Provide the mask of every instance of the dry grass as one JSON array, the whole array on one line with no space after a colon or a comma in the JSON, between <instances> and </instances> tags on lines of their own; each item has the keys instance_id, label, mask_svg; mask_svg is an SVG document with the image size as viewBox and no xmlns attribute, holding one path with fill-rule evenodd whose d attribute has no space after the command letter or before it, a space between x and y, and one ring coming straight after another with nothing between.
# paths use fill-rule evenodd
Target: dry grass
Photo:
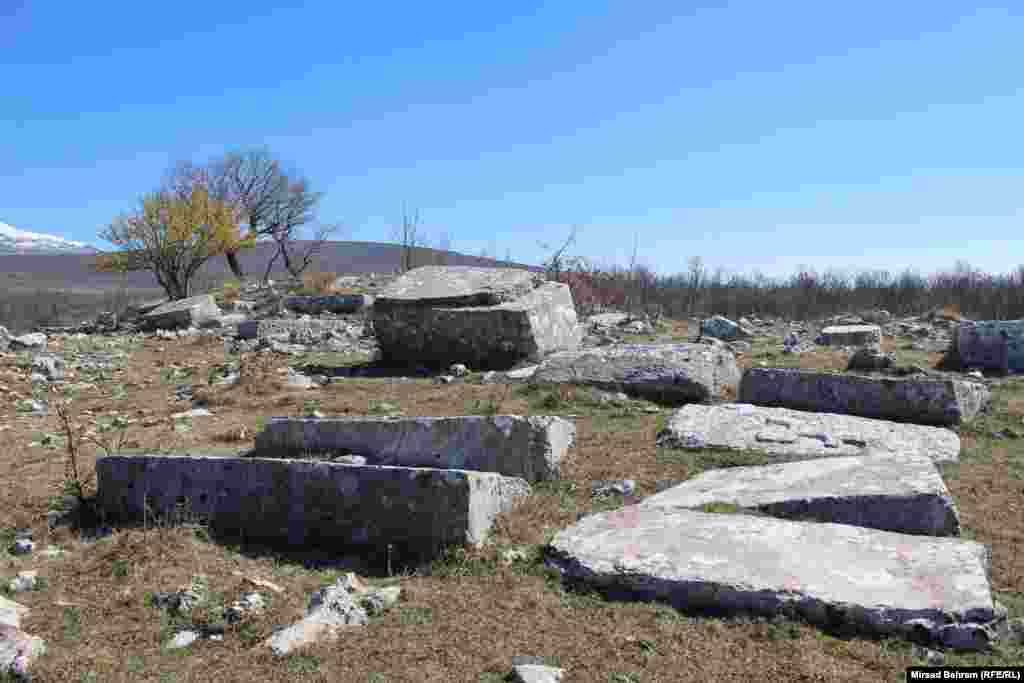
<instances>
[{"instance_id":1,"label":"dry grass","mask_svg":"<svg viewBox=\"0 0 1024 683\"><path fill-rule=\"evenodd\" d=\"M338 293L335 283L338 277L337 273L321 272L309 272L302 275L303 288L303 292L307 294L325 295Z\"/></svg>"},{"instance_id":2,"label":"dry grass","mask_svg":"<svg viewBox=\"0 0 1024 683\"><path fill-rule=\"evenodd\" d=\"M501 549L521 545L533 551L580 514L606 508L610 503L591 497L590 484L597 479L636 479L639 497L653 493L659 481L684 479L715 462L714 457L685 457L655 448L654 438L668 413L594 406L582 391L528 392L472 383L437 385L428 381L350 380L308 392L281 388L279 378L290 359L263 354L248 358L240 385L197 390L215 415L191 420L189 430L177 429L170 415L190 408L189 402L173 402L177 382L203 384L211 369L228 361L219 345L149 339L104 383L81 393L74 406L82 420L116 411L134 420L131 436L140 451L218 451L244 449L269 416L296 413L313 397L324 414L365 414L384 400L409 416L465 414L484 404L501 413L576 413L578 441L563 465L563 481L535 486L535 493L496 523L493 546L452 556L429 572L401 579L404 592L400 604L364 628L347 631L342 641L277 660L257 645L276 627L299 618L312 591L338 576L338 571L307 568L296 555L286 557L210 542L200 529L119 530L109 539L87 545L65 528L48 533L44 515L64 472L60 450L26 446L43 432L56 432L56 419L17 416L8 400L0 413L0 478L0 529L31 527L40 546L56 543L66 550L63 558L3 557L7 574L35 567L47 581L46 589L17 596L33 610L22 626L47 641L50 651L38 666L37 681L417 681L501 681L516 654L539 655L567 668L566 682L630 682L787 680L798 681L896 681L911 662L908 645L900 642L832 638L813 628L793 623L750 623L691 618L657 604L608 603L592 595L569 592L535 561L505 565L498 558ZM1007 604L1024 611L1024 499L1024 442L992 442L979 433L965 433L963 462L946 473L969 536L993 547L992 587ZM203 573L217 602L229 603L251 589L234 572L274 581L286 589L283 595L264 593L271 601L265 614L228 629L224 642L200 642L178 654L163 650L173 624L145 602L148 593L176 588ZM998 421L1020 423L1024 413L1024 386L1010 383L1000 394ZM23 396L29 395L28 373L8 354L0 357L0 383ZM825 352L795 356L804 367L845 368L845 354ZM170 367L189 370L191 380L162 381L160 372ZM743 363L757 363L765 357L757 348ZM249 441L229 439L245 428ZM128 387L122 399L112 385ZM90 452L82 466L94 464Z\"/></svg>"}]
</instances>

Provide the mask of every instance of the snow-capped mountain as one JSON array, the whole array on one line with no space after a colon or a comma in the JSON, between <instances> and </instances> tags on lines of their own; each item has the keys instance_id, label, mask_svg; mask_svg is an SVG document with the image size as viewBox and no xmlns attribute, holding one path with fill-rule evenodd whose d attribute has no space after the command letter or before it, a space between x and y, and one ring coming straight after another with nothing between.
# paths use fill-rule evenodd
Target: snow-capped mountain
<instances>
[{"instance_id":1,"label":"snow-capped mountain","mask_svg":"<svg viewBox=\"0 0 1024 683\"><path fill-rule=\"evenodd\" d=\"M0 254L87 254L98 253L98 250L83 243L69 240L53 235L24 231L0 221Z\"/></svg>"}]
</instances>

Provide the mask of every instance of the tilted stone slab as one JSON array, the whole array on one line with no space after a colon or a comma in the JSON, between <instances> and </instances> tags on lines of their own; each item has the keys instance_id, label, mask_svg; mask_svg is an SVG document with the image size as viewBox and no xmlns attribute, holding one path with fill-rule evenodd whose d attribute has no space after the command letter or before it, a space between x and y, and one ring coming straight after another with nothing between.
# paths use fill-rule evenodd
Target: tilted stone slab
<instances>
[{"instance_id":1,"label":"tilted stone slab","mask_svg":"<svg viewBox=\"0 0 1024 683\"><path fill-rule=\"evenodd\" d=\"M535 274L523 270L458 267L425 267L410 271L390 285L374 300L373 327L383 359L403 363L441 364L464 363L474 369L504 369L526 360L537 360L554 351L577 348L581 339L571 292L565 284L544 281Z\"/></svg>"},{"instance_id":2,"label":"tilted stone slab","mask_svg":"<svg viewBox=\"0 0 1024 683\"><path fill-rule=\"evenodd\" d=\"M620 391L650 399L672 402L703 401L722 397L728 391L735 392L741 375L735 357L729 349L705 344L686 343L682 344L637 345L618 345L553 354L541 364L531 379L531 383L550 384L568 383L592 386L611 391Z\"/></svg>"},{"instance_id":3,"label":"tilted stone slab","mask_svg":"<svg viewBox=\"0 0 1024 683\"><path fill-rule=\"evenodd\" d=\"M1024 370L1024 320L1012 321L962 321L954 338L961 365L966 368L978 368L998 370L1005 372L1009 370Z\"/></svg>"},{"instance_id":4,"label":"tilted stone slab","mask_svg":"<svg viewBox=\"0 0 1024 683\"><path fill-rule=\"evenodd\" d=\"M961 440L957 434L945 428L904 423L828 413L817 413L739 403L710 406L688 405L673 413L664 430L658 437L658 446L693 450L706 449L749 450L773 455L781 462L829 457L888 454L926 457L935 463L958 461Z\"/></svg>"},{"instance_id":5,"label":"tilted stone slab","mask_svg":"<svg viewBox=\"0 0 1024 683\"><path fill-rule=\"evenodd\" d=\"M740 383L739 401L756 405L785 407L805 411L835 413L936 425L955 425L971 419L988 406L991 400L989 390L984 384L949 378L929 377L870 377L794 369L764 368L750 368L744 374Z\"/></svg>"},{"instance_id":6,"label":"tilted stone slab","mask_svg":"<svg viewBox=\"0 0 1024 683\"><path fill-rule=\"evenodd\" d=\"M879 325L837 325L824 328L821 333L821 343L830 346L858 346L880 344L882 334Z\"/></svg>"},{"instance_id":7,"label":"tilted stone slab","mask_svg":"<svg viewBox=\"0 0 1024 683\"><path fill-rule=\"evenodd\" d=\"M714 503L724 503L782 518L853 525L908 534L938 536L959 536L959 521L956 506L933 462L924 456L878 455L874 456L848 456L765 466L737 467L708 471L644 500L643 506L682 509L696 509Z\"/></svg>"},{"instance_id":8,"label":"tilted stone slab","mask_svg":"<svg viewBox=\"0 0 1024 683\"><path fill-rule=\"evenodd\" d=\"M176 301L171 301L159 306L142 316L142 326L148 329L173 329L200 326L204 323L220 317L222 313L215 301L213 295L201 295Z\"/></svg>"},{"instance_id":9,"label":"tilted stone slab","mask_svg":"<svg viewBox=\"0 0 1024 683\"><path fill-rule=\"evenodd\" d=\"M194 456L111 456L97 459L98 497L105 513L113 522L141 522L155 518L171 519L183 507L218 531L246 539L296 547L312 546L341 549L352 546L381 548L392 543L401 556L432 556L449 544L479 545L485 540L497 513L510 509L517 500L531 490L524 480L491 473L425 468L371 466L289 459Z\"/></svg>"},{"instance_id":10,"label":"tilted stone slab","mask_svg":"<svg viewBox=\"0 0 1024 683\"><path fill-rule=\"evenodd\" d=\"M559 417L498 415L489 416L427 417L272 418L261 433L256 435L256 454L265 457L296 457L308 452L331 452L344 451L366 457L369 465L449 468L491 472L522 478L530 482L558 479L560 463L574 439L576 428L572 422Z\"/></svg>"},{"instance_id":11,"label":"tilted stone slab","mask_svg":"<svg viewBox=\"0 0 1024 683\"><path fill-rule=\"evenodd\" d=\"M265 319L261 320L248 320L239 324L237 336L243 339L265 338L280 334L290 334L294 332L305 338L312 337L320 337L333 331L345 331L351 326L351 322L343 319L312 319L308 320L288 319Z\"/></svg>"},{"instance_id":12,"label":"tilted stone slab","mask_svg":"<svg viewBox=\"0 0 1024 683\"><path fill-rule=\"evenodd\" d=\"M678 608L723 614L787 615L849 633L923 637L950 648L985 649L993 635L993 623L999 618L989 587L989 553L985 546L971 541L900 534L848 525L790 521L742 514L717 514L634 505L611 512L591 515L555 535L548 550L548 562L570 577L602 589L613 599L663 600Z\"/></svg>"}]
</instances>

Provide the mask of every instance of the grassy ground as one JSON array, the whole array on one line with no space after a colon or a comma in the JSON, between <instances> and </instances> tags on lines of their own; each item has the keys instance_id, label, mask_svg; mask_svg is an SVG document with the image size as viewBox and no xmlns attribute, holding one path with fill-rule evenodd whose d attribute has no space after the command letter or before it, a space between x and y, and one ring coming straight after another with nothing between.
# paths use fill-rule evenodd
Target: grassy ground
<instances>
[{"instance_id":1,"label":"grassy ground","mask_svg":"<svg viewBox=\"0 0 1024 683\"><path fill-rule=\"evenodd\" d=\"M15 411L16 400L30 396L27 356L0 355L0 390L8 399L0 410L0 529L9 540L15 529L30 527L41 549L52 543L65 550L61 558L0 556L6 578L23 569L39 569L43 588L15 597L33 610L22 622L24 630L44 638L50 650L37 667L38 681L448 681L499 682L508 672L512 655L536 655L567 668L566 681L645 683L692 680L897 681L912 662L910 645L900 641L836 638L799 623L694 618L657 604L610 603L593 594L570 592L538 561L540 547L580 515L622 504L621 500L592 498L591 483L603 479L634 478L640 497L652 494L660 482L685 479L706 468L757 463L756 456L713 453L684 454L655 447L654 441L669 412L642 400L602 405L589 391L566 388L540 391L475 382L439 386L428 381L349 380L306 392L280 386L281 370L301 360L263 355L244 360L243 383L229 388L204 386L215 367L232 362L218 342L203 340L148 340L116 345L118 368L70 379L93 381L95 388L81 387L73 404L77 422L98 425L103 438L117 434L115 418L129 419L124 448L139 451L231 452L252 447L252 436L268 417L319 410L326 415L395 412L413 416L486 412L573 415L579 434L558 482L539 485L516 509L498 518L493 544L479 551L458 551L398 579L404 593L397 606L332 645L321 645L278 660L258 645L275 628L301 617L311 591L337 578L341 569L323 569L314 559L216 543L200 528L122 530L99 542L85 543L65 528L48 534L44 518L65 476L65 457L55 416L29 417ZM1024 381L1012 380L996 388L996 411L964 431L961 463L944 468L947 482L957 501L966 535L992 547L992 589L1015 616L1024 612L1024 440L993 440L991 431L1024 424ZM217 608L253 589L236 572L282 585L284 593L263 592L270 602L265 613L228 628L223 642L201 641L180 652L162 648L178 624L147 603L151 592L173 590L202 574L211 592L211 605L195 614L195 621L216 620ZM170 415L191 408L189 401L173 401L180 384L193 384L214 416L175 421ZM1024 653L1020 648L981 655L949 654L949 663L1021 663ZM838 369L846 365L843 353L820 352L784 358L801 366ZM758 342L741 364L777 364L776 344ZM523 549L527 559L504 563L503 550ZM381 569L364 568L373 583L390 580ZM87 471L95 454L88 448L81 467ZM936 363L936 354L902 362ZM81 350L101 350L105 343L93 341Z\"/></svg>"}]
</instances>

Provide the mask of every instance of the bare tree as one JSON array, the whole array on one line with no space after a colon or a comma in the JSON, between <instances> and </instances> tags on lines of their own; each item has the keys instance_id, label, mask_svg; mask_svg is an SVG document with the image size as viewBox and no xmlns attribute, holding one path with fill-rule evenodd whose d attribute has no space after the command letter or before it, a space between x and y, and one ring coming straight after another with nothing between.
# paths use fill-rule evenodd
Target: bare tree
<instances>
[{"instance_id":1,"label":"bare tree","mask_svg":"<svg viewBox=\"0 0 1024 683\"><path fill-rule=\"evenodd\" d=\"M295 239L294 229L280 229L271 235L277 247L273 255L268 262L263 277L264 284L269 281L271 270L278 259L282 258L287 271L295 279L300 279L322 249L326 242L340 230L342 226L335 224L320 224L315 228L313 239L306 241L300 248L299 241Z\"/></svg>"},{"instance_id":2,"label":"bare tree","mask_svg":"<svg viewBox=\"0 0 1024 683\"><path fill-rule=\"evenodd\" d=\"M571 260L566 255L566 251L575 243L578 232L578 226L573 226L568 236L561 246L553 250L550 257L543 264L544 268L550 280L558 280L559 276L563 273ZM551 245L544 243L538 245L543 249L548 250L552 250Z\"/></svg>"},{"instance_id":3,"label":"bare tree","mask_svg":"<svg viewBox=\"0 0 1024 683\"><path fill-rule=\"evenodd\" d=\"M279 245L273 259L282 258L288 263L290 257L287 251L282 251L280 238L284 237L286 242L295 236L297 228L314 220L322 194L313 192L307 179L296 171L285 172L282 163L274 157L268 148L261 147L230 152L203 165L182 161L169 171L165 183L166 188L179 196L187 195L197 185L203 185L213 198L239 207L241 222L255 239L272 239ZM237 250L229 250L224 254L232 273L239 279L244 278L244 272L238 260Z\"/></svg>"},{"instance_id":4,"label":"bare tree","mask_svg":"<svg viewBox=\"0 0 1024 683\"><path fill-rule=\"evenodd\" d=\"M396 226L393 232L393 239L401 246L401 271L405 272L415 267L415 251L425 246L426 238L420 226L420 216L419 211L415 210L411 213L403 207L401 224Z\"/></svg>"}]
</instances>

